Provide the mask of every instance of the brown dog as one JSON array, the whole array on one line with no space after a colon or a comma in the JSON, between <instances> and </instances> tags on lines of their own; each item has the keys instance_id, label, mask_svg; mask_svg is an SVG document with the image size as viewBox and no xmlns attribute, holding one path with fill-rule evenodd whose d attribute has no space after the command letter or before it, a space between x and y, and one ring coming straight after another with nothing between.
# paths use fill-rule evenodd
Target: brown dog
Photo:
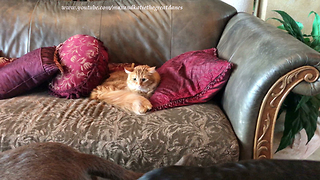
<instances>
[{"instance_id":1,"label":"brown dog","mask_svg":"<svg viewBox=\"0 0 320 180\"><path fill-rule=\"evenodd\" d=\"M96 156L87 154L81 153L66 145L58 143L32 143L34 144L27 145L0 153L0 179L3 180L89 180L96 179L97 176L105 178L109 178L115 180L136 180L143 174L133 172L125 169L118 165L112 162Z\"/></svg>"},{"instance_id":2,"label":"brown dog","mask_svg":"<svg viewBox=\"0 0 320 180\"><path fill-rule=\"evenodd\" d=\"M66 145L59 143L48 142L46 143L34 143L0 153L0 179L3 180L75 180L95 180L99 177L115 180L136 180L144 174L142 173L137 173L126 169L112 162L102 158L92 155L81 153ZM193 155L185 155L174 165L190 165L193 161Z\"/></svg>"}]
</instances>

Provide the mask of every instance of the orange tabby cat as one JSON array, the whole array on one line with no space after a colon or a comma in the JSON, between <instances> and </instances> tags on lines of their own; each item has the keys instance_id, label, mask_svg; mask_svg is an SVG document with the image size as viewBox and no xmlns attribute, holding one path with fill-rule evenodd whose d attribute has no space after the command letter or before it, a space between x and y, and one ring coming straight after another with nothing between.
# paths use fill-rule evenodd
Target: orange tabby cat
<instances>
[{"instance_id":1,"label":"orange tabby cat","mask_svg":"<svg viewBox=\"0 0 320 180\"><path fill-rule=\"evenodd\" d=\"M94 89L91 93L90 98L95 99L101 100L109 104L117 106L134 112L137 114L143 114L152 108L150 101L148 100L158 85L160 81L160 77L159 73L155 69L155 67L150 67L147 65L140 65L133 68L125 68L124 71L116 71L110 74L110 77L101 85Z\"/></svg>"}]
</instances>

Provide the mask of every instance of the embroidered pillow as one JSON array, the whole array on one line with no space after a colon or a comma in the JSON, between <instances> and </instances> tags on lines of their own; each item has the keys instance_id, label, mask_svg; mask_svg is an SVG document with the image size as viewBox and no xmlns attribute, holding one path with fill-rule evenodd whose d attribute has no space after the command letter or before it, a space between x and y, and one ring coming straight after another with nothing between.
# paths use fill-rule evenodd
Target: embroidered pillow
<instances>
[{"instance_id":1,"label":"embroidered pillow","mask_svg":"<svg viewBox=\"0 0 320 180\"><path fill-rule=\"evenodd\" d=\"M158 110L175 107L205 102L211 99L226 83L230 75L232 67L231 63L225 60L219 59L215 48L212 49L193 51L182 54L166 62L159 68L157 70L161 77L161 81L158 87L150 99L153 106L153 110Z\"/></svg>"},{"instance_id":2,"label":"embroidered pillow","mask_svg":"<svg viewBox=\"0 0 320 180\"><path fill-rule=\"evenodd\" d=\"M53 79L49 86L50 91L55 95L59 97L72 98L78 98L88 96L93 89L98 85L102 83L104 79L106 79L108 75L108 55L107 50L104 46L102 42L95 38L91 36L85 35L76 35L71 37L59 46L59 54L61 67L63 72Z\"/></svg>"},{"instance_id":3,"label":"embroidered pillow","mask_svg":"<svg viewBox=\"0 0 320 180\"><path fill-rule=\"evenodd\" d=\"M23 93L34 88L50 79L58 72L58 68L54 62L55 47L45 47L34 50L15 60L2 67L0 70L0 99L9 98Z\"/></svg>"}]
</instances>

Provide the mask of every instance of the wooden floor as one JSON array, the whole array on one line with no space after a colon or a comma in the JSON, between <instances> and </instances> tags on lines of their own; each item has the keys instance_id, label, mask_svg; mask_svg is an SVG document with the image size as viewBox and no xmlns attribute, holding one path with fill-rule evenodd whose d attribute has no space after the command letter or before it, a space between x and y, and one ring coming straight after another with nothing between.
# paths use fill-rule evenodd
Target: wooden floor
<instances>
[{"instance_id":1,"label":"wooden floor","mask_svg":"<svg viewBox=\"0 0 320 180\"><path fill-rule=\"evenodd\" d=\"M309 160L315 160L320 161L320 147L319 149L312 154L312 155L307 158Z\"/></svg>"}]
</instances>

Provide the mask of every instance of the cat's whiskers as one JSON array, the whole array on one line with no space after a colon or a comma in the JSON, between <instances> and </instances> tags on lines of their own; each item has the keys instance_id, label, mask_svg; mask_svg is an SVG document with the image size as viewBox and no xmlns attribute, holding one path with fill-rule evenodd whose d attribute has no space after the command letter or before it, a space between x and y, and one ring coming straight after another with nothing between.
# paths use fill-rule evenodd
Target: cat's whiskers
<instances>
[{"instance_id":1,"label":"cat's whiskers","mask_svg":"<svg viewBox=\"0 0 320 180\"><path fill-rule=\"evenodd\" d=\"M138 91L146 93L150 91L149 89L145 88L142 87L138 85L138 86L133 84L129 84L127 85L130 90L133 91Z\"/></svg>"}]
</instances>

